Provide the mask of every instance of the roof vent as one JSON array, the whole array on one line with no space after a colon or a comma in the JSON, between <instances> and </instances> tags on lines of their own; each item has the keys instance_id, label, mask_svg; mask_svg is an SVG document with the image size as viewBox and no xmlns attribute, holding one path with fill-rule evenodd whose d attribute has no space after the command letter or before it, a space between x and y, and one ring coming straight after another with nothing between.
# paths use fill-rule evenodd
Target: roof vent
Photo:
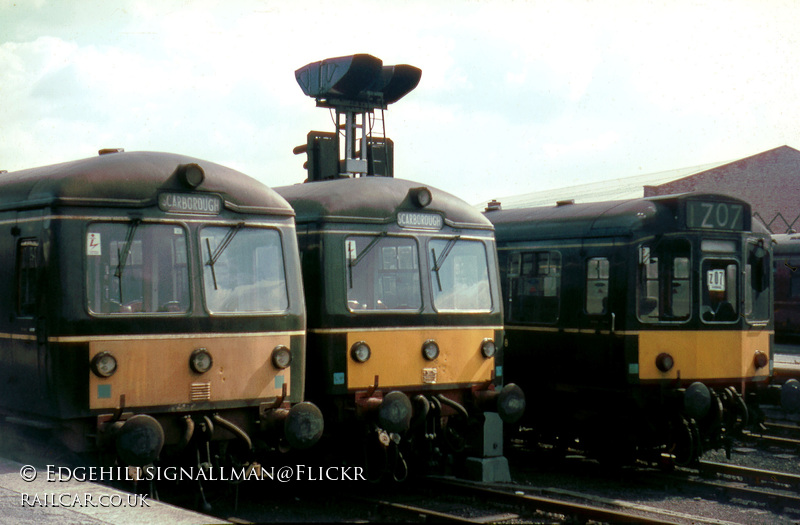
<instances>
[{"instance_id":1,"label":"roof vent","mask_svg":"<svg viewBox=\"0 0 800 525\"><path fill-rule=\"evenodd\" d=\"M124 152L124 148L103 148L98 151L98 155L103 155Z\"/></svg>"},{"instance_id":2,"label":"roof vent","mask_svg":"<svg viewBox=\"0 0 800 525\"><path fill-rule=\"evenodd\" d=\"M485 212L496 211L500 210L502 209L501 202L495 199L494 199L489 202L488 203L485 209Z\"/></svg>"},{"instance_id":3,"label":"roof vent","mask_svg":"<svg viewBox=\"0 0 800 525\"><path fill-rule=\"evenodd\" d=\"M565 200L560 200L556 202L556 207L571 205L575 204L575 203L574 199L569 199Z\"/></svg>"}]
</instances>

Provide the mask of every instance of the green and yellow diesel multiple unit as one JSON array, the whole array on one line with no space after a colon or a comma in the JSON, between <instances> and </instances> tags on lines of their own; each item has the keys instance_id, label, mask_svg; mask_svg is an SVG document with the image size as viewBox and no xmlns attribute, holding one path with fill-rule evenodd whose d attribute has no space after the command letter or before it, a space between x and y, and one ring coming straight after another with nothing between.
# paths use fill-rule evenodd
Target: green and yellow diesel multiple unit
<instances>
[{"instance_id":1,"label":"green and yellow diesel multiple unit","mask_svg":"<svg viewBox=\"0 0 800 525\"><path fill-rule=\"evenodd\" d=\"M769 234L751 226L751 209L747 202L719 195L684 194L610 202L578 204L568 201L549 207L502 210L500 204L492 202L484 215L495 225L503 287L506 338L505 367L507 380L516 381L536 403L529 403L523 426L543 438L571 443L578 438L584 447L618 455L653 452L673 455L681 461L696 459L705 450L725 444L725 436L755 420L753 392L769 382L772 366L772 252Z\"/></svg>"},{"instance_id":2,"label":"green and yellow diesel multiple unit","mask_svg":"<svg viewBox=\"0 0 800 525\"><path fill-rule=\"evenodd\" d=\"M271 189L241 173L210 162L172 154L102 150L97 157L0 175L0 294L4 299L0 304L0 413L5 424L48 431L76 454L108 453L111 461L136 466L150 465L172 451L198 449L187 456L211 465L214 444L232 442L244 452L252 452L260 438L276 447L308 448L321 436L323 422L319 410L304 401L305 345L305 309L292 208Z\"/></svg>"},{"instance_id":3,"label":"green and yellow diesel multiple unit","mask_svg":"<svg viewBox=\"0 0 800 525\"><path fill-rule=\"evenodd\" d=\"M484 412L493 412L508 421L519 419L525 403L518 388L510 384L502 389L503 369L497 346L502 339L502 312L493 227L479 212L456 197L428 186L396 178L371 176L311 182L275 189L295 208L308 312L308 398L321 407L331 434L359 444L363 435L376 437L388 447L393 437L401 453L420 455L430 460L435 448L443 455L464 446L474 425L482 429Z\"/></svg>"}]
</instances>

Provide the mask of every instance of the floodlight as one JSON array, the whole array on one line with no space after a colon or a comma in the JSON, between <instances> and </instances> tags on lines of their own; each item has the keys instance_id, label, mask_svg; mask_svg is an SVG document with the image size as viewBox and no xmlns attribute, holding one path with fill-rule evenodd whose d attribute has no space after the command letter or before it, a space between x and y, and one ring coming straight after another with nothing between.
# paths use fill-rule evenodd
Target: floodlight
<instances>
[{"instance_id":1,"label":"floodlight","mask_svg":"<svg viewBox=\"0 0 800 525\"><path fill-rule=\"evenodd\" d=\"M359 94L375 83L375 79L381 74L382 66L382 60L365 53L341 57L331 58L309 64L295 71L297 81L304 93L308 96L316 98L339 97L348 99L359 98Z\"/></svg>"}]
</instances>

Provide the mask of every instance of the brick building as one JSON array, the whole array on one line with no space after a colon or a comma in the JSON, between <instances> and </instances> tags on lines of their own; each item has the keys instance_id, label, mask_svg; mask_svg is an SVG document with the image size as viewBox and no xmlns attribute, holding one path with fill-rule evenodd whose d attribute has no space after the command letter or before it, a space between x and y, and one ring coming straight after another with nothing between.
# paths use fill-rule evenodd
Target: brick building
<instances>
[{"instance_id":1,"label":"brick building","mask_svg":"<svg viewBox=\"0 0 800 525\"><path fill-rule=\"evenodd\" d=\"M788 146L783 146L754 155L697 172L679 179L657 185L645 185L642 190L645 197L695 191L721 193L746 200L751 204L754 217L759 219L774 233L786 233L789 229L800 230L800 151Z\"/></svg>"},{"instance_id":2,"label":"brick building","mask_svg":"<svg viewBox=\"0 0 800 525\"><path fill-rule=\"evenodd\" d=\"M554 205L557 201L571 199L577 202L592 202L635 198L695 191L725 194L748 201L752 205L753 215L768 227L772 233L785 233L792 229L800 231L800 151L788 146L781 146L743 159L721 162L645 175L640 175L596 183L592 183L507 197L499 199L504 209Z\"/></svg>"}]
</instances>

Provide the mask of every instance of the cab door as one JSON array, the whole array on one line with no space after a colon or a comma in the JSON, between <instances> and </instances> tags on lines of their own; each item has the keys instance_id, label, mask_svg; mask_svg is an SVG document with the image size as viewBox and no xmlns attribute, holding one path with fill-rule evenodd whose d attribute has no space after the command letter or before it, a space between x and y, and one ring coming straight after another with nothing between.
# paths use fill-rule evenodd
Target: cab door
<instances>
[{"instance_id":1,"label":"cab door","mask_svg":"<svg viewBox=\"0 0 800 525\"><path fill-rule=\"evenodd\" d=\"M576 351L575 358L582 364L581 369L585 375L581 380L584 384L606 383L612 379L617 380L623 377L625 372L623 344L614 333L617 329L618 316L622 313L619 308L624 302L625 278L624 261L620 254L619 242L615 239L604 239L599 242L584 246L582 261L582 296L580 328L576 338Z\"/></svg>"},{"instance_id":2,"label":"cab door","mask_svg":"<svg viewBox=\"0 0 800 525\"><path fill-rule=\"evenodd\" d=\"M20 383L14 397L18 397L24 406L44 406L48 395L47 380L47 330L41 297L42 293L43 264L42 249L40 237L22 236L16 242L15 255L14 290L13 355L10 381Z\"/></svg>"}]
</instances>

